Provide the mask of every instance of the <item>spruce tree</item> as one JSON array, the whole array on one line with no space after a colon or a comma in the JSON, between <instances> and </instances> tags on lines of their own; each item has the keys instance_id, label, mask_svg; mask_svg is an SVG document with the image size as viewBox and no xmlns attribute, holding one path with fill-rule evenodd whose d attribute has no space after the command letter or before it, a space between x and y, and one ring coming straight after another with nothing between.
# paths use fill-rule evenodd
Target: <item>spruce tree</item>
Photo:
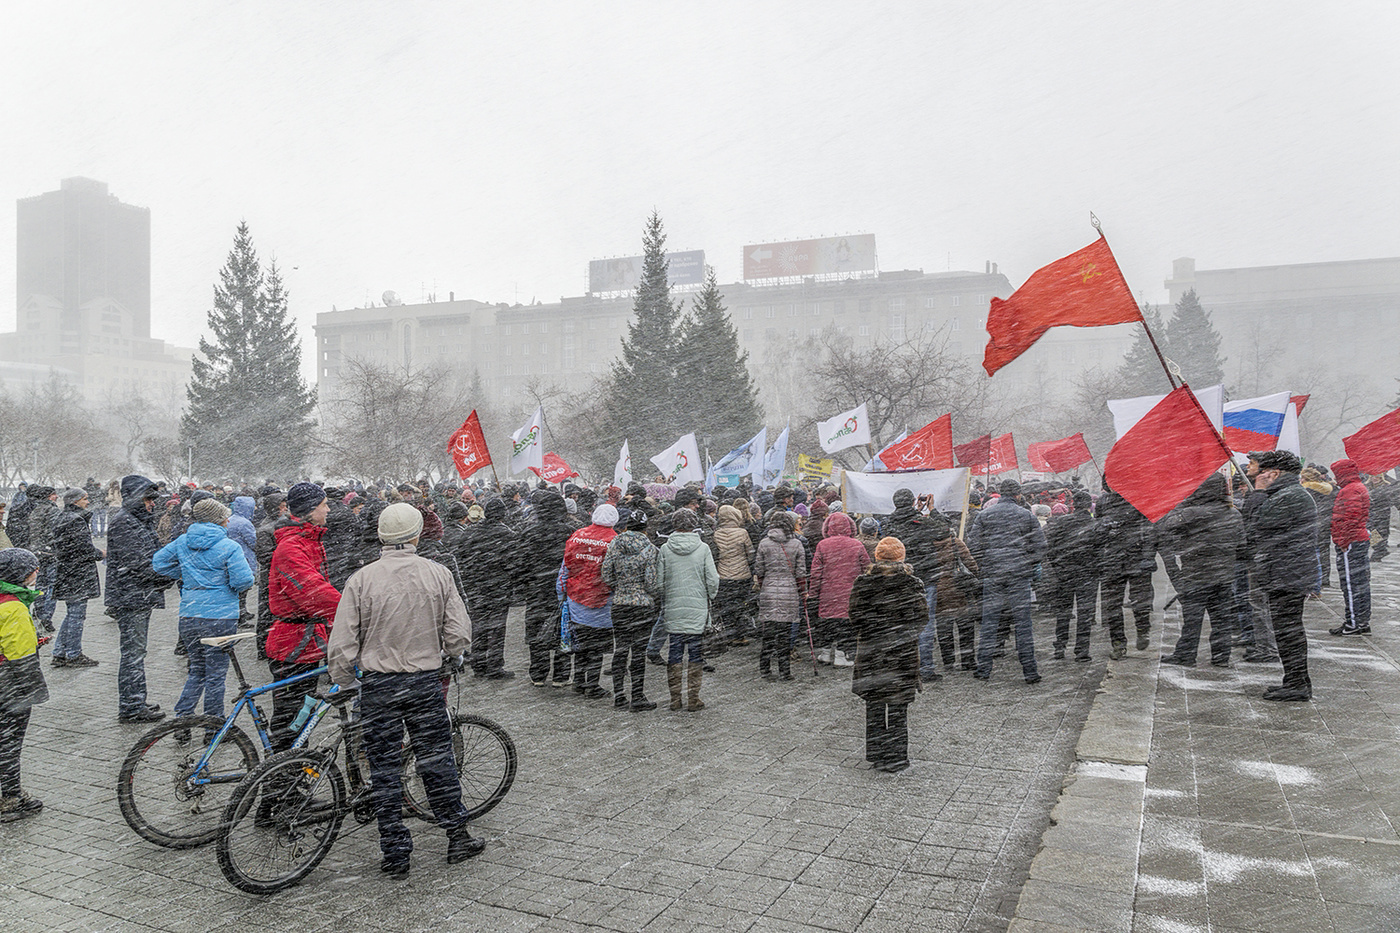
<instances>
[{"instance_id":1,"label":"spruce tree","mask_svg":"<svg viewBox=\"0 0 1400 933\"><path fill-rule=\"evenodd\" d=\"M288 297L275 261L264 276L245 221L237 228L234 245L222 270L207 319L212 340L201 337L181 423L181 443L193 446L196 471L205 477L290 477L298 471L307 451L315 396L300 374L300 343L295 324L288 312Z\"/></svg>"},{"instance_id":2,"label":"spruce tree","mask_svg":"<svg viewBox=\"0 0 1400 933\"><path fill-rule=\"evenodd\" d=\"M1204 387L1224 383L1224 360L1219 354L1221 339L1211 322L1209 314L1201 305L1194 289L1186 292L1176 304L1176 312L1166 330L1168 356L1180 367L1182 378L1195 387Z\"/></svg>"},{"instance_id":3,"label":"spruce tree","mask_svg":"<svg viewBox=\"0 0 1400 933\"><path fill-rule=\"evenodd\" d=\"M666 238L660 216L654 209L643 232L643 272L634 297L634 313L620 356L612 365L610 386L605 407L608 423L589 452L598 464L615 457L623 439L629 439L634 464L644 464L649 458L672 444L680 435L694 429L692 404L676 393L679 358L677 343L681 305L671 299L664 245Z\"/></svg>"},{"instance_id":4,"label":"spruce tree","mask_svg":"<svg viewBox=\"0 0 1400 933\"><path fill-rule=\"evenodd\" d=\"M1139 327L1135 332L1134 341L1117 372L1119 385L1112 390L1122 397L1133 397L1166 393L1168 389L1166 376L1145 330ZM1141 310L1148 327L1166 355L1167 349L1164 344L1166 333L1159 310L1155 306L1144 304Z\"/></svg>"},{"instance_id":5,"label":"spruce tree","mask_svg":"<svg viewBox=\"0 0 1400 933\"><path fill-rule=\"evenodd\" d=\"M693 299L691 314L682 325L679 343L680 367L675 395L686 400L687 411L692 412L694 429L717 458L750 438L760 427L762 411L747 363L748 353L740 350L738 337L725 307L713 267L708 267L704 289Z\"/></svg>"}]
</instances>

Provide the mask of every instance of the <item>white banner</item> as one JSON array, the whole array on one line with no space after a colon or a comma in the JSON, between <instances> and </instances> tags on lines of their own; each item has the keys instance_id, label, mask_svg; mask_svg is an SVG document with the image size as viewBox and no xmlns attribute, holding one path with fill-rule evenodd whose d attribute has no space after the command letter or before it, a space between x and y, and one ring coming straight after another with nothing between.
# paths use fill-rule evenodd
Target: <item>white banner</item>
<instances>
[{"instance_id":1,"label":"white banner","mask_svg":"<svg viewBox=\"0 0 1400 933\"><path fill-rule=\"evenodd\" d=\"M532 467L538 470L543 470L542 417L542 405L522 427L512 434L512 452L508 468L512 474L524 473Z\"/></svg>"},{"instance_id":2,"label":"white banner","mask_svg":"<svg viewBox=\"0 0 1400 933\"><path fill-rule=\"evenodd\" d=\"M1124 434L1154 407L1165 398L1165 394L1122 399L1109 400L1107 404L1113 416L1115 430L1118 438L1122 438ZM1222 384L1199 389L1191 390L1217 431L1221 431L1223 427L1224 389Z\"/></svg>"},{"instance_id":3,"label":"white banner","mask_svg":"<svg viewBox=\"0 0 1400 933\"><path fill-rule=\"evenodd\" d=\"M656 466L670 484L681 485L691 481L704 481L705 475L694 432L682 437L670 448L651 458L651 462Z\"/></svg>"},{"instance_id":4,"label":"white banner","mask_svg":"<svg viewBox=\"0 0 1400 933\"><path fill-rule=\"evenodd\" d=\"M871 439L868 419L865 403L853 409L842 413L829 420L818 423L819 443L825 452L832 453L851 447L870 443Z\"/></svg>"},{"instance_id":5,"label":"white banner","mask_svg":"<svg viewBox=\"0 0 1400 933\"><path fill-rule=\"evenodd\" d=\"M847 513L889 514L894 508L892 499L895 491L902 488L910 489L916 496L929 495L934 497L935 507L941 512L960 512L966 508L968 481L967 467L942 470L925 470L894 473L870 473L847 471L843 474L842 500Z\"/></svg>"},{"instance_id":6,"label":"white banner","mask_svg":"<svg viewBox=\"0 0 1400 933\"><path fill-rule=\"evenodd\" d=\"M632 479L629 447L629 443L625 440L621 448L620 455L615 467L613 483L625 492Z\"/></svg>"}]
</instances>

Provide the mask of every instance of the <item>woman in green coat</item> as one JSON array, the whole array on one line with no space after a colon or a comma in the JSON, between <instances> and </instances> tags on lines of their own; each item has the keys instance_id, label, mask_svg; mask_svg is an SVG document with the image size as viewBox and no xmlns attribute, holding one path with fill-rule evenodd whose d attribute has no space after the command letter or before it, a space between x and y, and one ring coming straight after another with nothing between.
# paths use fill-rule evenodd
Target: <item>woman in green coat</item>
<instances>
[{"instance_id":1,"label":"woman in green coat","mask_svg":"<svg viewBox=\"0 0 1400 933\"><path fill-rule=\"evenodd\" d=\"M705 708L699 698L703 667L703 635L709 615L709 604L718 592L719 579L711 550L700 540L698 516L690 508L680 508L675 514L672 533L660 550L658 573L666 630L670 637L670 650L667 669L672 711L682 707L682 662L688 654L688 710L693 712Z\"/></svg>"}]
</instances>

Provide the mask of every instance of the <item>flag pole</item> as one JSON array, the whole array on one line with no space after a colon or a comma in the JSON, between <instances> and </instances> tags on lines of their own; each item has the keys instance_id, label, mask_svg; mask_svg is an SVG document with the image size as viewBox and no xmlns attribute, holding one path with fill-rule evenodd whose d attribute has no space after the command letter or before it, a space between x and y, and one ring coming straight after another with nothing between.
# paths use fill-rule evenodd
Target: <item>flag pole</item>
<instances>
[{"instance_id":1,"label":"flag pole","mask_svg":"<svg viewBox=\"0 0 1400 933\"><path fill-rule=\"evenodd\" d=\"M1141 322L1151 346L1169 381L1169 384L1173 390L1178 387L1177 382L1170 369L1167 361L1157 343L1144 316L1140 314ZM1107 245L1107 238L1100 221L1091 210L1090 214L1091 224ZM1118 263L1115 260L1114 265L1118 276L1124 287L1131 295L1132 293Z\"/></svg>"}]
</instances>

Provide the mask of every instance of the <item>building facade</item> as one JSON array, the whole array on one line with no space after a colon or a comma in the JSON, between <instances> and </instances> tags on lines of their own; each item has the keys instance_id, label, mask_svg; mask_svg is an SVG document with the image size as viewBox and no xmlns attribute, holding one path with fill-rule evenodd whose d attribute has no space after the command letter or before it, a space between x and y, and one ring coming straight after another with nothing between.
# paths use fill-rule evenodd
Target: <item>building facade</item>
<instances>
[{"instance_id":1,"label":"building facade","mask_svg":"<svg viewBox=\"0 0 1400 933\"><path fill-rule=\"evenodd\" d=\"M156 398L182 393L191 371L192 350L170 346L151 336L150 209L122 203L104 183L84 178L63 179L58 190L18 200L16 332L0 335L0 361L26 364L35 372L52 370L74 382L88 401L100 402L132 391Z\"/></svg>"}]
</instances>

